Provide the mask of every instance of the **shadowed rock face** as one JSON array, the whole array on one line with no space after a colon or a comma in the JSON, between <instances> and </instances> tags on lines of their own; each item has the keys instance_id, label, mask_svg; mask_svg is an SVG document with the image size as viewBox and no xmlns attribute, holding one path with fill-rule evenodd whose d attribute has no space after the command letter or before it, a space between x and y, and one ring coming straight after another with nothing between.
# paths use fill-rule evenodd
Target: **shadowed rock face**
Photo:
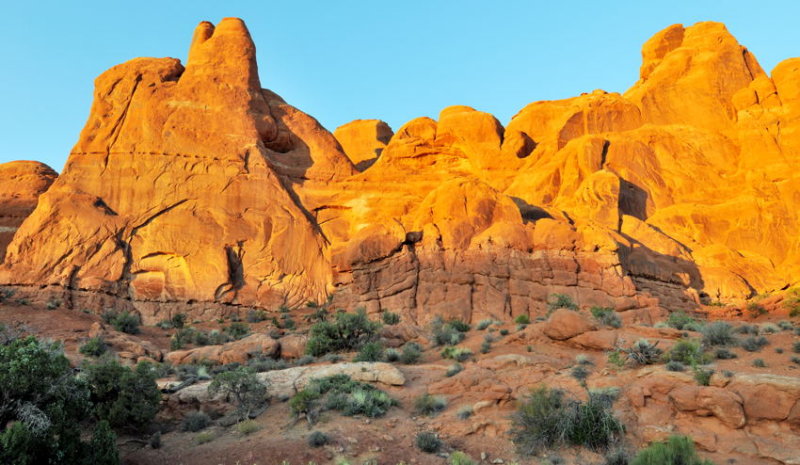
<instances>
[{"instance_id":1,"label":"shadowed rock face","mask_svg":"<svg viewBox=\"0 0 800 465\"><path fill-rule=\"evenodd\" d=\"M416 118L394 132L380 120L356 120L331 132L260 84L252 42L242 21L228 18L215 26L204 22L196 30L185 69L177 59L140 58L112 68L97 79L92 113L62 173L15 235L0 271L0 282L19 286L50 284L66 293L65 301L124 300L148 317L173 311L218 312L228 304L267 307L322 299L333 292L337 304L400 311L420 323L440 314L468 319L543 313L550 293L569 294L581 306L600 305L635 311L627 318L647 320L655 310L692 307L702 300L737 299L800 282L799 218L800 194L800 60L783 61L769 76L721 24L673 25L645 43L639 81L623 95L598 91L565 100L530 103L504 127L492 115L464 106L446 107L436 119Z\"/></svg>"}]
</instances>

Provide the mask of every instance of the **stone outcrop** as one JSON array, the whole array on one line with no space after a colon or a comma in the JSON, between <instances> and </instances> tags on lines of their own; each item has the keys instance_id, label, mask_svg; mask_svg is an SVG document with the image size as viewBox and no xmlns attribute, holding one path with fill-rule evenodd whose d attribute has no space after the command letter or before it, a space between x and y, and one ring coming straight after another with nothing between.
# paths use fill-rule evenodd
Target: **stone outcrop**
<instances>
[{"instance_id":1,"label":"stone outcrop","mask_svg":"<svg viewBox=\"0 0 800 465\"><path fill-rule=\"evenodd\" d=\"M719 22L669 26L644 44L639 80L624 94L596 90L570 99L530 103L504 126L492 115L463 105L444 108L437 118L414 118L394 132L380 120L356 120L330 133L317 121L261 86L252 42L242 21L228 18L217 25L199 24L185 66L171 58L138 58L110 69L97 79L91 115L61 175L17 231L0 270L0 284L18 286L20 292L47 284L69 304L95 308L112 301L139 311L150 322L176 311L214 315L234 306L266 307L293 306L333 295L335 306L400 311L409 323L424 323L438 314L468 320L545 314L548 295L566 293L582 308L596 305L616 308L625 321L645 321L662 311L691 308L702 302L736 300L800 283L800 171L800 60L788 59L767 75L752 55ZM573 343L604 347L614 341L607 334L587 336Z\"/></svg>"},{"instance_id":2,"label":"stone outcrop","mask_svg":"<svg viewBox=\"0 0 800 465\"><path fill-rule=\"evenodd\" d=\"M17 161L0 164L0 263L2 263L8 246L23 221L33 212L37 205L39 196L46 191L57 177L57 173L48 166L38 162L30 161Z\"/></svg>"}]
</instances>

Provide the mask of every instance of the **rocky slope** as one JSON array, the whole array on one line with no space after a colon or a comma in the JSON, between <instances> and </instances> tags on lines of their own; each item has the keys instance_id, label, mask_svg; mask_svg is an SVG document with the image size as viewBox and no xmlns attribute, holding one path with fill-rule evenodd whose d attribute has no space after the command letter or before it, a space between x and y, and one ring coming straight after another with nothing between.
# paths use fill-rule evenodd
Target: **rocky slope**
<instances>
[{"instance_id":1,"label":"rocky slope","mask_svg":"<svg viewBox=\"0 0 800 465\"><path fill-rule=\"evenodd\" d=\"M463 106L445 108L436 119L416 118L394 132L377 120L354 121L330 133L311 117L261 87L252 42L242 20L228 18L215 26L201 22L196 31L185 68L177 59L138 58L108 70L97 79L91 115L61 174L14 236L0 270L0 284L16 286L21 293L46 285L69 305L83 307L130 306L151 322L177 311L222 315L236 306L268 307L291 306L332 296L339 306L394 310L421 324L437 314L469 320L543 313L550 294L569 294L580 306L611 306L624 313L626 321L651 321L655 314L712 301L735 301L800 282L800 208L800 59L784 60L769 75L721 24L674 25L658 33L643 46L640 79L624 94L595 91L571 99L530 103L504 127L493 115Z\"/></svg>"}]
</instances>

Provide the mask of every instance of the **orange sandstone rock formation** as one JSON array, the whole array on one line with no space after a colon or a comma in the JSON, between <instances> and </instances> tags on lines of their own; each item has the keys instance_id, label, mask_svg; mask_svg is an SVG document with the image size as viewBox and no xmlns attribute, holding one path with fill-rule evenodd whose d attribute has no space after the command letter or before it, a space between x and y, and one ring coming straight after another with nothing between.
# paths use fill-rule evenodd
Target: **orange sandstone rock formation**
<instances>
[{"instance_id":1,"label":"orange sandstone rock formation","mask_svg":"<svg viewBox=\"0 0 800 465\"><path fill-rule=\"evenodd\" d=\"M800 59L786 60L768 75L720 23L670 26L645 43L639 80L624 94L596 91L570 99L530 103L504 127L494 116L463 105L443 109L437 119L415 118L394 132L380 120L356 120L331 133L309 116L260 86L253 43L240 19L224 19L216 28L207 22L197 27L185 69L176 59L139 58L109 70L97 79L93 111L60 177L16 234L0 271L0 283L20 286L50 284L72 298L125 301L148 317L177 308L218 312L235 305L266 307L298 304L333 294L337 305L396 310L421 323L438 314L468 319L543 313L549 294L568 293L580 306L601 305L628 312L629 321L648 320L653 312L691 307L702 301L740 299L800 282L800 173Z\"/></svg>"},{"instance_id":2,"label":"orange sandstone rock formation","mask_svg":"<svg viewBox=\"0 0 800 465\"><path fill-rule=\"evenodd\" d=\"M58 174L48 166L34 161L16 161L0 164L0 264L3 261L7 247L20 225L33 211L37 204L39 195L46 191L56 178Z\"/></svg>"}]
</instances>

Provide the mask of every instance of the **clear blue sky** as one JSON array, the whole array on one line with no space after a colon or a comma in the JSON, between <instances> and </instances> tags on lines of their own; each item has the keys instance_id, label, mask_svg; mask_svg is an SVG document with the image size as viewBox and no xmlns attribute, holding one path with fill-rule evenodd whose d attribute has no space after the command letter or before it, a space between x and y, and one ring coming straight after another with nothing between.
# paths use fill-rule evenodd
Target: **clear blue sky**
<instances>
[{"instance_id":1,"label":"clear blue sky","mask_svg":"<svg viewBox=\"0 0 800 465\"><path fill-rule=\"evenodd\" d=\"M392 1L265 0L249 1L61 1L10 1L3 4L3 24L0 31L0 162L28 158L43 161L60 171L89 113L94 78L109 67L137 56L171 56L185 59L194 26L203 19L216 23L224 16L240 16L246 21L257 46L262 85L279 93L290 103L318 118L329 130L356 118L381 118L395 129L411 118L426 115L435 118L443 107L462 103L494 114L505 124L523 105L536 100L565 98L599 88L609 91L625 91L638 77L641 44L659 30L673 23L691 24L703 20L723 21L737 38L755 54L767 72L785 58L800 56L800 1L743 1L618 1Z\"/></svg>"}]
</instances>

